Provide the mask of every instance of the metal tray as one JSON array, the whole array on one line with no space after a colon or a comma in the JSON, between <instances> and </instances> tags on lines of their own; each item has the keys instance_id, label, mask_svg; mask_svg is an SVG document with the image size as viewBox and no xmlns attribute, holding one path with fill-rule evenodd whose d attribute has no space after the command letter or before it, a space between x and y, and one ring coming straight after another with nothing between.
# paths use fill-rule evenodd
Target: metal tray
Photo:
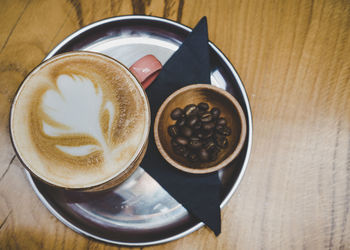
<instances>
[{"instance_id":1,"label":"metal tray","mask_svg":"<svg viewBox=\"0 0 350 250\"><path fill-rule=\"evenodd\" d=\"M75 231L89 237L108 243L131 246L143 246L163 243L178 239L191 233L204 225L195 219L178 203L151 177L142 168L138 168L136 172L126 181L108 192L87 193L57 189L47 185L35 179L27 171L27 176L36 194L53 215L66 225ZM156 17L144 16L120 16L99 21L82 28L65 39L49 53L45 60L59 53L76 50L85 50L99 52L115 58L127 66L131 66L139 58L147 54L153 54L164 64L192 30L188 27L172 21ZM246 114L248 125L247 138L246 143L238 158L229 166L220 171L219 175L222 182L222 197L221 208L226 204L235 191L241 180L246 168L251 149L252 137L252 122L249 102L243 85L236 71L220 50L214 44L210 43L211 75L212 84L228 91L237 98Z\"/></svg>"}]
</instances>

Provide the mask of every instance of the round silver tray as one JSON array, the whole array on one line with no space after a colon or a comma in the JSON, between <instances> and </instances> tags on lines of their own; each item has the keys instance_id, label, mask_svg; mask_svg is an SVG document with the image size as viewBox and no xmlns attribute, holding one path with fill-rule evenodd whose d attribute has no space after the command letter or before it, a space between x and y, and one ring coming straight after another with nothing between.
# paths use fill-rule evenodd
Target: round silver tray
<instances>
[{"instance_id":1,"label":"round silver tray","mask_svg":"<svg viewBox=\"0 0 350 250\"><path fill-rule=\"evenodd\" d=\"M143 246L163 243L178 239L191 233L205 225L194 218L161 187L158 183L141 168L140 168L126 181L108 192L86 193L53 188L35 179L27 171L27 176L36 194L53 215L66 225L75 231L89 237L108 243L130 246ZM138 59L147 54L153 54L164 64L167 60L178 48L191 31L188 27L172 21L156 17L144 16L120 16L99 21L84 27L66 38L49 53L45 60L57 54L69 51L82 50L99 52L110 56L120 61L126 66L130 66ZM237 188L244 174L250 154L252 141L252 122L250 106L244 87L235 69L221 51L214 44L210 43L211 75L212 84L228 91L238 99L247 117L248 127L246 143L238 158L227 167L218 172L222 183L222 196L221 209L226 204Z\"/></svg>"}]
</instances>

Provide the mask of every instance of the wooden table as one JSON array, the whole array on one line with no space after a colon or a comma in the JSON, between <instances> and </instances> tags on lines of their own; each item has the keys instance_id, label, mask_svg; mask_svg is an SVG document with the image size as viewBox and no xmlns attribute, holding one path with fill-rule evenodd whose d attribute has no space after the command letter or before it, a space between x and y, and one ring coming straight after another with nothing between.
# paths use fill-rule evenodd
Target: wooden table
<instances>
[{"instance_id":1,"label":"wooden table","mask_svg":"<svg viewBox=\"0 0 350 250\"><path fill-rule=\"evenodd\" d=\"M143 14L165 17L193 27L204 14L208 17L209 37L226 55L237 69L245 85L251 103L254 125L252 153L245 176L237 191L222 212L222 234L217 238L205 227L186 237L167 244L151 247L155 249L350 249L350 2L346 0L319 0L315 1L283 0L278 1L240 0L195 1L155 0L140 1L134 0L70 1L1 0L0 5L0 230L0 249L103 249L113 247L81 236L59 222L41 203L32 190L10 143L8 125L10 103L18 86L29 71L40 62L51 49L69 34L90 23L108 17L129 14Z\"/></svg>"}]
</instances>

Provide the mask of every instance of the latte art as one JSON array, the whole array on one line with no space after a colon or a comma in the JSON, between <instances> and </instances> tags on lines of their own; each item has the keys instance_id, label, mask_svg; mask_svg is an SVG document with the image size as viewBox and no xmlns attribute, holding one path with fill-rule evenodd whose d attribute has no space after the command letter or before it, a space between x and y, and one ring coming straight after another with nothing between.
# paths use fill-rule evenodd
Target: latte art
<instances>
[{"instance_id":1,"label":"latte art","mask_svg":"<svg viewBox=\"0 0 350 250\"><path fill-rule=\"evenodd\" d=\"M17 95L17 99L12 110L11 130L14 143L19 154L24 162L33 172L46 181L63 187L78 188L98 184L116 175L130 165L140 155L147 140L149 125L149 109L147 100L140 85L127 70L113 60L96 54L82 52L78 54L68 54L60 56L40 66L27 77Z\"/></svg>"},{"instance_id":2,"label":"latte art","mask_svg":"<svg viewBox=\"0 0 350 250\"><path fill-rule=\"evenodd\" d=\"M42 97L41 107L46 116L43 120L42 125L43 131L46 135L54 137L66 136L78 134L85 134L92 139L96 140L97 144L69 146L57 145L55 146L63 152L73 156L85 156L96 151L101 150L104 155L104 159L110 160L113 154L112 149L107 141L111 136L111 131L115 113L115 109L112 103L107 100L103 100L103 94L100 86L94 87L93 83L88 79L80 76L72 75L72 77L67 75L60 75L57 79L56 85L57 89L47 90ZM103 134L101 122L107 122L107 131ZM107 120L103 121L101 118L103 112L107 112ZM50 120L54 121L54 125L49 125ZM45 119L47 117L50 119Z\"/></svg>"}]
</instances>

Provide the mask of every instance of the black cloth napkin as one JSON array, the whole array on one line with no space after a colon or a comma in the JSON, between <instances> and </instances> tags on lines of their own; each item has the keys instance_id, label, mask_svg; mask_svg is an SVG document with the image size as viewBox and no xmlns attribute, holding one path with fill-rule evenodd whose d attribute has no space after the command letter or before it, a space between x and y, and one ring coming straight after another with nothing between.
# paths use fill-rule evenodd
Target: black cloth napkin
<instances>
[{"instance_id":1,"label":"black cloth napkin","mask_svg":"<svg viewBox=\"0 0 350 250\"><path fill-rule=\"evenodd\" d=\"M146 92L149 98L151 108L152 126L150 133L148 150L140 166L148 173L173 197L187 209L189 213L207 225L214 232L216 236L220 234L221 230L220 203L220 189L221 185L217 172L206 174L191 174L180 171L173 167L163 159L156 146L154 141L153 124L157 111L165 99L173 92L189 84L202 83L210 84L210 63L208 39L207 24L206 17L203 17L199 22L180 47L166 63L156 80L147 88Z\"/></svg>"}]
</instances>

